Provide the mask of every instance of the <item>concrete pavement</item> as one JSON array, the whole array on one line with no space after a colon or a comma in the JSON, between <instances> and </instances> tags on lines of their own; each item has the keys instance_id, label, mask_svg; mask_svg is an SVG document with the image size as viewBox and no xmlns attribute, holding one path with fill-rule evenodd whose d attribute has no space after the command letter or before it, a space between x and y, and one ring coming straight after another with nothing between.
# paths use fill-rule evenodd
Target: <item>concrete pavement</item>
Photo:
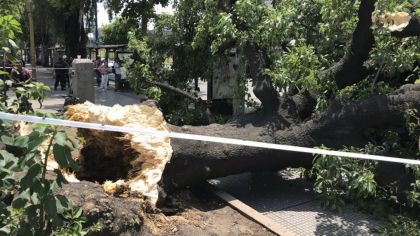
<instances>
[{"instance_id":1,"label":"concrete pavement","mask_svg":"<svg viewBox=\"0 0 420 236\"><path fill-rule=\"evenodd\" d=\"M42 111L53 112L62 111L65 98L69 93L68 87L65 91L61 91L60 87L54 92L54 85L55 81L53 77L53 68L49 68L37 67L37 75L38 81L43 83L50 87L50 91L47 92L42 108L39 108L38 102L34 101L33 104L35 109ZM126 105L137 104L144 95L138 95L130 91L118 92L114 92L114 81L110 81L110 85L107 90L103 90L95 86L95 104L99 104L108 106L112 106L117 104L122 105Z\"/></svg>"}]
</instances>

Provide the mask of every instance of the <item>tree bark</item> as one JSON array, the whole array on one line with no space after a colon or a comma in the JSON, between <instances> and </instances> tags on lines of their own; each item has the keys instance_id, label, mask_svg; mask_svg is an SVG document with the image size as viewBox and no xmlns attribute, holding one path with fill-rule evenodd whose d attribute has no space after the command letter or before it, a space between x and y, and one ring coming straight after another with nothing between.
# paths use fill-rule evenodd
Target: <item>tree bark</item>
<instances>
[{"instance_id":1,"label":"tree bark","mask_svg":"<svg viewBox=\"0 0 420 236\"><path fill-rule=\"evenodd\" d=\"M145 82L152 85L157 86L168 91L181 95L195 102L201 102L206 103L199 97L197 97L179 88L173 86L166 82L150 81L145 80Z\"/></svg>"},{"instance_id":2,"label":"tree bark","mask_svg":"<svg viewBox=\"0 0 420 236\"><path fill-rule=\"evenodd\" d=\"M146 15L147 14L143 14L141 18L141 31L144 38L147 34L147 29L148 31L147 27L149 19Z\"/></svg>"},{"instance_id":3,"label":"tree bark","mask_svg":"<svg viewBox=\"0 0 420 236\"><path fill-rule=\"evenodd\" d=\"M286 122L277 115L269 115L261 113L247 115L239 119L234 120L224 125L214 124L207 126L194 127L190 126L180 127L173 127L174 131L255 141L309 147L324 145L330 148L341 148L345 146L363 146L368 142L363 134L366 129L400 126L404 119L403 115L407 106L420 110L420 85L406 85L390 95L377 95L365 100L349 104L333 104L329 109L310 120L301 124L288 127ZM209 179L251 171L278 170L288 167L303 167L308 168L312 167L313 158L312 154L257 148L178 139L173 139L172 144L174 151L171 161L165 168L162 184L163 188L168 191L200 182ZM403 170L405 165L391 164L392 168Z\"/></svg>"},{"instance_id":4,"label":"tree bark","mask_svg":"<svg viewBox=\"0 0 420 236\"><path fill-rule=\"evenodd\" d=\"M76 58L78 54L85 58L87 53L86 48L86 36L84 30L83 21L80 20L81 12L79 8L74 8L69 12L64 21L64 26L65 42L66 52L70 58L71 57Z\"/></svg>"},{"instance_id":5,"label":"tree bark","mask_svg":"<svg viewBox=\"0 0 420 236\"><path fill-rule=\"evenodd\" d=\"M253 91L255 96L261 101L264 111L273 112L277 112L280 104L280 100L279 95L272 83L272 78L264 74L264 70L266 62L266 58L262 48L251 42L247 42L244 47L244 51L248 61L250 70L250 76L253 82Z\"/></svg>"},{"instance_id":6,"label":"tree bark","mask_svg":"<svg viewBox=\"0 0 420 236\"><path fill-rule=\"evenodd\" d=\"M371 0L365 0L360 3L358 14L358 22L351 39L350 46L342 59L335 64L330 68L321 73L321 77L330 77L334 78L338 88L342 89L365 79L369 73L369 70L362 64L367 60L370 51L374 43L374 36L371 28L372 24L371 16L375 8L375 1Z\"/></svg>"}]
</instances>

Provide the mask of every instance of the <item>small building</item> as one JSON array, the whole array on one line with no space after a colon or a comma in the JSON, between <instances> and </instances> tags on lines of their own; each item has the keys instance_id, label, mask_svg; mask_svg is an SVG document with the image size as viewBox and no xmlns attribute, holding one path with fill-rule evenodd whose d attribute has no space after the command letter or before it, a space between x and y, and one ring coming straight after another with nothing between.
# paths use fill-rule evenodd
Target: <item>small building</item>
<instances>
[{"instance_id":1,"label":"small building","mask_svg":"<svg viewBox=\"0 0 420 236\"><path fill-rule=\"evenodd\" d=\"M100 50L105 50L105 60L108 60L110 57L110 53L114 54L113 55L112 58L114 59L118 57L118 54L130 54L130 52L127 52L126 49L128 45L127 44L107 45L98 45L91 43L86 46L86 47L88 51L88 58L92 59L96 58L100 56Z\"/></svg>"}]
</instances>

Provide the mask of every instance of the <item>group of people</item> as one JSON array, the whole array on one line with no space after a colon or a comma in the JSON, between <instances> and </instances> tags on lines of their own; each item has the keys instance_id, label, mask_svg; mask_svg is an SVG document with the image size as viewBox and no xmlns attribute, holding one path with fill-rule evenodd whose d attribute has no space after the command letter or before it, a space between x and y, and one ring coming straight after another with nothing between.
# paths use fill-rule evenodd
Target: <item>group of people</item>
<instances>
[{"instance_id":1,"label":"group of people","mask_svg":"<svg viewBox=\"0 0 420 236\"><path fill-rule=\"evenodd\" d=\"M55 72L55 79L54 90L57 90L58 86L60 85L62 91L66 90L66 86L70 86L70 82L69 69L71 66L72 60L73 62L72 58L68 58L64 55L65 56L59 57L58 61L54 64Z\"/></svg>"},{"instance_id":2,"label":"group of people","mask_svg":"<svg viewBox=\"0 0 420 236\"><path fill-rule=\"evenodd\" d=\"M122 63L120 59L116 58L114 63L112 67L109 68L108 61L102 61L98 57L94 62L96 77L97 85L105 91L109 85L109 77L111 74L115 74L115 90L117 91L121 90L124 84L124 77L122 69ZM57 58L59 59L54 65L55 79L54 90L58 90L57 89L59 85L63 91L69 86L70 88L69 78L70 80L69 72L70 66L71 68L72 59L65 56ZM32 77L29 71L25 66L25 62L22 60L14 65L9 61L5 61L4 64L9 75L10 80L12 80L14 84L27 84L32 81Z\"/></svg>"},{"instance_id":3,"label":"group of people","mask_svg":"<svg viewBox=\"0 0 420 236\"><path fill-rule=\"evenodd\" d=\"M32 81L32 77L29 71L25 66L25 62L23 60L21 61L20 61L14 65L13 65L11 61L6 61L4 64L6 68L6 72L10 73L9 74L9 79L13 82L14 86L26 84L28 84Z\"/></svg>"},{"instance_id":4,"label":"group of people","mask_svg":"<svg viewBox=\"0 0 420 236\"><path fill-rule=\"evenodd\" d=\"M109 77L111 74L115 74L115 91L117 91L121 90L123 81L122 64L121 60L118 58L116 58L112 67L113 68L109 67L108 62L107 60L103 61L98 57L94 62L95 71L96 75L96 80L98 87L104 89L102 90L106 90L109 85Z\"/></svg>"},{"instance_id":5,"label":"group of people","mask_svg":"<svg viewBox=\"0 0 420 236\"><path fill-rule=\"evenodd\" d=\"M13 82L13 86L17 86L25 84L29 84L32 80L32 77L29 71L25 66L25 62L22 60L14 65L10 60L6 60L3 65L6 69L6 71L9 75L9 79ZM67 85L70 86L69 79L69 69L71 66L72 59L65 56L59 58L57 62L54 65L55 75L55 79L54 90L57 90L57 88L60 84L62 90L65 90Z\"/></svg>"}]
</instances>

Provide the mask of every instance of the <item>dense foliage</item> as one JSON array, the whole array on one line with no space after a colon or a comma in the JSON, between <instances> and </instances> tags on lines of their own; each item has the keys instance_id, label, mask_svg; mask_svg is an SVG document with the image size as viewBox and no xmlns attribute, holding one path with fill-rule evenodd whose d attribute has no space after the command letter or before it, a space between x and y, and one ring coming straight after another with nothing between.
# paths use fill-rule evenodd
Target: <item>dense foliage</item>
<instances>
[{"instance_id":1,"label":"dense foliage","mask_svg":"<svg viewBox=\"0 0 420 236\"><path fill-rule=\"evenodd\" d=\"M246 54L247 46L256 44L264 59L263 74L271 78L276 89L286 95L291 91L309 91L314 94L317 101L316 111L321 111L334 102L348 103L377 94L387 94L404 84L413 83L420 78L419 73L420 44L417 37L393 37L384 23L377 20L372 25L374 44L364 65L368 74L366 79L343 89L338 89L333 77L323 72L339 62L348 51L353 33L358 22L358 11L361 1L311 0L288 1L278 0L274 1L252 0L222 1L203 0L197 1L184 0L174 3L175 15L162 15L156 18L156 30L141 40L133 36L130 40L131 48L139 54L137 60L130 68L134 88L145 89L152 98L159 100L167 119L175 124L194 123L194 120L170 120L176 112L185 118L194 112L179 104L191 104L191 99L180 100L179 95L151 82L156 81L168 83L194 95L191 85L194 80L200 79L204 80L211 79L215 63L226 59L232 48L251 62ZM384 188L378 186L375 177L377 163L368 161L359 161L336 157L317 157L312 172L315 178L315 191L321 195L323 206L335 210L340 210L346 202L363 200L370 201L377 198L389 203L390 199L398 199L398 207L419 209L419 175L417 167L406 167L413 173L414 179L409 190L403 194L389 186ZM370 143L364 147L345 147L344 150L349 151L398 156L419 159L419 112L407 107L406 122L391 130L371 130L366 133L366 138ZM416 1L393 0L395 1L377 1L374 14L378 16L384 13L402 11L418 17L420 7ZM242 77L249 78L250 74L246 73Z\"/></svg>"},{"instance_id":2,"label":"dense foliage","mask_svg":"<svg viewBox=\"0 0 420 236\"><path fill-rule=\"evenodd\" d=\"M381 26L379 22L374 25L375 44L368 59L370 71L369 78L342 91L336 89L332 79L321 75L320 72L338 62L346 51L352 34L357 22L357 11L360 1L337 1L333 0L313 1L274 1L271 5L259 0L243 0L234 2L228 11L220 5L222 1L180 1L175 4L175 15L161 15L155 20L156 30L147 37L145 48L154 54L154 60L148 60L146 68L158 68L164 70L163 64L167 63L164 79L173 85L185 90L189 90L188 84L197 79L210 79L213 71L212 64L226 57L229 50L219 50L228 46L237 48L242 54L244 45L251 42L262 48L267 59L264 72L272 78L275 86L281 91L295 89L299 91L307 89L317 94L319 110L325 108L328 103L337 97L344 101L350 99L355 100L372 94L388 92L404 83L415 80L418 76L419 70L416 61L419 57L419 46L415 37L405 38L392 37L387 29ZM378 1L376 14L392 11L404 11L416 14L417 5L410 1ZM147 78L161 79L161 71L151 72L144 71L140 73L148 74ZM175 94L171 93L160 97L162 100Z\"/></svg>"},{"instance_id":3,"label":"dense foliage","mask_svg":"<svg viewBox=\"0 0 420 236\"><path fill-rule=\"evenodd\" d=\"M143 1L121 0L106 0L104 1L108 9L109 13L112 17L112 13L121 14L122 17L129 19L132 26L138 25L137 22L141 22L141 32L146 35L147 29L147 25L151 19L155 18L154 6L158 4L166 5L170 1L166 0L155 0Z\"/></svg>"},{"instance_id":4,"label":"dense foliage","mask_svg":"<svg viewBox=\"0 0 420 236\"><path fill-rule=\"evenodd\" d=\"M363 64L367 77L359 82L338 89L334 76L326 71L351 54L352 36L359 21L358 10L363 1L317 0L299 0L295 1L277 0L270 1L260 0L184 0L174 1L173 6L176 10L174 15L155 15L153 8L158 3L167 5L168 1L146 1L106 0L109 10L115 13L121 13L124 20L117 20L118 25L127 25L127 27L110 25L110 33L104 33L110 42L123 42L128 26L138 28L128 34L129 48L134 51L133 60L126 64L131 84L137 92L144 92L151 98L158 100L168 122L178 125L208 123L206 103L197 98L197 88L193 84L200 80L211 80L218 65L227 63L233 50L244 60L247 68L238 78L242 86L251 78L255 84L256 78L252 78L250 66L261 67L261 77L268 78L284 97L308 90L317 101L315 112L320 112L333 103L350 103L373 95L390 93L403 84L419 82L419 70L420 46L418 37L394 37L379 16L389 12L403 11L414 17L420 16L418 0L377 0L375 6L376 20L372 23L373 45ZM380 187L375 176L376 162L351 160L339 157L317 156L311 171L315 180L314 190L320 195L324 207L338 211L348 202L356 203L382 213L401 213L412 217L420 207L420 169L415 166L408 166L414 181L409 183L409 189L401 190L392 185ZM363 147L343 147L347 151L399 156L420 159L419 145L420 127L419 112L406 106L405 123L396 125L391 129L381 129L367 130L363 137L370 143ZM64 41L70 40L73 45L66 45L72 53L79 51L85 37L80 14L91 13L91 1L43 0L47 4L64 16L63 27ZM390 221L390 226L401 225L395 229L383 229L382 233L395 234L414 231L419 223L397 216ZM46 134L51 140L50 144L57 143L56 130L51 128ZM16 104L25 103L32 96L29 88L24 88L28 93ZM147 33L147 24L153 18L155 29ZM12 111L17 112L31 111L26 105ZM11 146L21 142L4 136ZM42 162L31 162L30 167L36 165L37 175ZM50 223L55 227L59 225L52 216ZM68 27L78 29L78 33L66 31ZM10 40L3 51L14 45ZM49 191L42 199L50 201ZM5 219L16 214L10 210ZM34 206L42 210L42 201ZM65 25L75 21L75 25Z\"/></svg>"},{"instance_id":5,"label":"dense foliage","mask_svg":"<svg viewBox=\"0 0 420 236\"><path fill-rule=\"evenodd\" d=\"M29 47L29 32L28 9L31 9L34 21L34 29L35 45L41 49L38 53L37 63L47 66L48 64L49 49L58 45L64 47L67 55L74 57L77 55L86 55L87 32L93 31L94 15L93 6L96 1L88 0L78 0L74 1L58 0L40 0L18 1L6 1L4 5L2 1L0 12L4 9L9 14L16 16L22 27L23 33L19 38L19 42L20 48L24 48Z\"/></svg>"},{"instance_id":6,"label":"dense foliage","mask_svg":"<svg viewBox=\"0 0 420 236\"><path fill-rule=\"evenodd\" d=\"M0 234L11 235L83 235L91 231L97 230L99 226L95 225L88 229L83 226L87 219L82 214L82 210L74 208L65 197L57 194L57 189L67 182L64 177L62 171L74 170L77 168L71 154L76 146L75 142L70 138L65 131L59 128L46 125L34 125L23 128L24 123L16 124L0 119L0 136L1 144L0 159ZM24 85L15 84L16 88L13 88L17 96L13 99L9 98L7 93L12 83L5 77L0 84L0 89L4 92L0 93L0 112L35 114L30 100L35 99L41 104L49 87L41 83L36 82ZM6 40L0 41L7 43L1 45L2 52L7 54L9 59L13 59L9 47L16 47L14 41L16 33L21 31L18 23L13 16L0 16L0 27L5 33ZM47 160L52 157L59 165L52 178L47 176ZM24 134L19 134L19 125L21 130L27 130ZM45 116L49 114L36 114ZM1 74L6 74L0 70Z\"/></svg>"},{"instance_id":7,"label":"dense foliage","mask_svg":"<svg viewBox=\"0 0 420 236\"><path fill-rule=\"evenodd\" d=\"M127 44L128 42L128 33L130 30L130 24L129 24L127 19L117 17L111 23L101 28L101 42L104 44Z\"/></svg>"},{"instance_id":8,"label":"dense foliage","mask_svg":"<svg viewBox=\"0 0 420 236\"><path fill-rule=\"evenodd\" d=\"M139 91L145 91L150 98L159 100L159 103L163 110L166 118L170 123L180 125L189 123L196 124L203 123L205 112L199 104L196 104L188 98L175 92L162 89L158 86L146 82L150 81L163 82L194 95L196 89L192 86L192 82L199 79L208 79L211 73L210 54L209 50L195 49L191 46L195 32L194 27L199 20L203 4L199 1L182 1L178 3L175 15L169 15L165 14L158 16L155 20L154 31L147 37L142 39L138 39L139 32L131 34L129 47L136 52L135 62L130 66L130 76L133 87Z\"/></svg>"}]
</instances>

